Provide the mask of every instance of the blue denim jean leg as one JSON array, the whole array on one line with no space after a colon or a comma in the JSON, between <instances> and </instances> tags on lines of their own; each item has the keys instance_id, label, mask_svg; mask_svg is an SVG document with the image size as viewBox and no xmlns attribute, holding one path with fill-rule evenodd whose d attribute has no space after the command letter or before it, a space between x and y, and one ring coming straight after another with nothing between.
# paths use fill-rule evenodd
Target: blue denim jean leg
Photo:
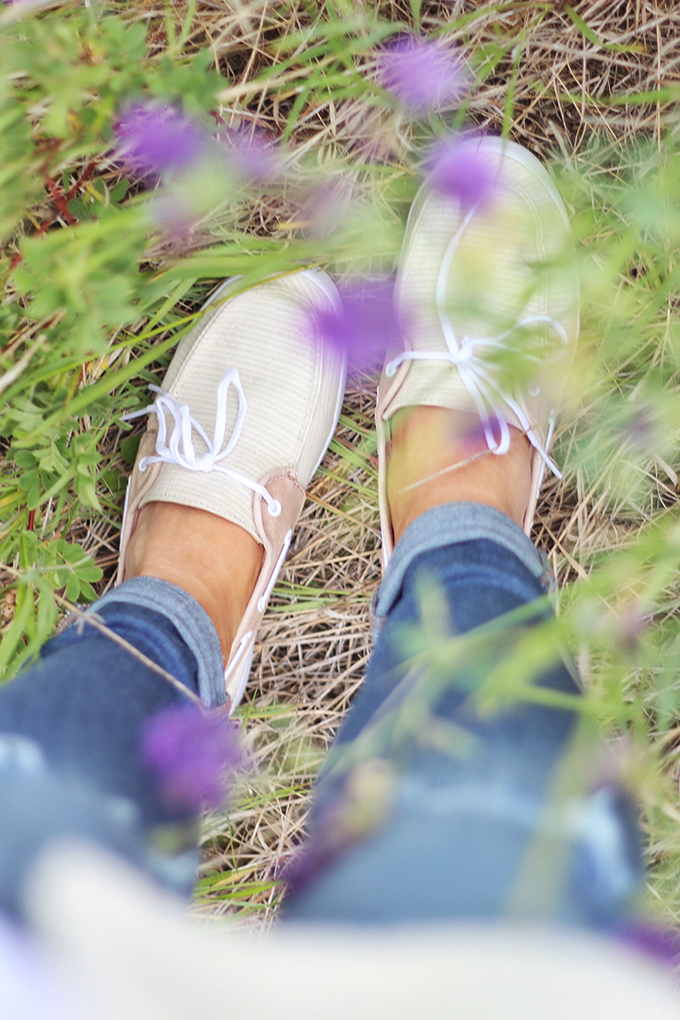
<instances>
[{"instance_id":1,"label":"blue denim jean leg","mask_svg":"<svg viewBox=\"0 0 680 1020\"><path fill-rule=\"evenodd\" d=\"M449 503L430 510L411 524L397 544L375 603L378 637L363 686L350 709L318 784L306 848L291 871L291 892L284 911L289 920L383 924L461 918L489 919L504 916L598 928L614 925L634 899L643 876L635 818L626 797L617 789L584 789L579 773L583 747L592 751L593 735L584 737L577 708L580 690L573 670L555 650L552 663L531 679L571 708L519 701L506 709L484 712L473 697L493 673L500 678L524 636L550 617L545 563L519 527L499 511L479 504ZM438 644L449 652L432 667L432 648Z\"/></svg>"},{"instance_id":2,"label":"blue denim jean leg","mask_svg":"<svg viewBox=\"0 0 680 1020\"><path fill-rule=\"evenodd\" d=\"M198 859L195 845L173 855L156 854L148 839L150 831L195 822L190 813L170 809L161 797L154 777L141 758L141 736L149 717L165 708L188 700L182 688L216 708L224 701L222 658L217 634L207 614L186 592L167 582L146 576L129 580L105 596L89 610L86 621L74 623L42 648L41 657L0 690L0 907L11 913L20 914L23 879L41 848L56 837L77 836L95 840L172 886L190 892ZM153 668L153 663L176 679L177 687Z\"/></svg>"}]
</instances>

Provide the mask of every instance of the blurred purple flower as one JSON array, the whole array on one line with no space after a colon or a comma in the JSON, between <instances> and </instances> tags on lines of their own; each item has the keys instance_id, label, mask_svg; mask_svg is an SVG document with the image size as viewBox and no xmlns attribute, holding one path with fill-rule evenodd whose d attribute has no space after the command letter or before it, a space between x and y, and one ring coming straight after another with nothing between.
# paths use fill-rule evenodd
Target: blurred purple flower
<instances>
[{"instance_id":1,"label":"blurred purple flower","mask_svg":"<svg viewBox=\"0 0 680 1020\"><path fill-rule=\"evenodd\" d=\"M415 111L423 111L436 108L448 101L461 97L465 88L465 77L462 58L436 41L412 36L405 36L398 39L378 55L378 84L394 95L403 105Z\"/></svg>"},{"instance_id":2,"label":"blurred purple flower","mask_svg":"<svg viewBox=\"0 0 680 1020\"><path fill-rule=\"evenodd\" d=\"M241 181L259 184L265 184L278 174L280 167L280 154L276 145L267 139L259 132L255 132L250 129L231 128L226 131L229 164L236 177Z\"/></svg>"},{"instance_id":3,"label":"blurred purple flower","mask_svg":"<svg viewBox=\"0 0 680 1020\"><path fill-rule=\"evenodd\" d=\"M129 108L117 122L113 130L120 140L119 155L131 166L147 173L161 173L171 170L183 170L202 157L206 144L206 136L195 123L181 114L174 107L158 107L151 104L141 104Z\"/></svg>"},{"instance_id":4,"label":"blurred purple flower","mask_svg":"<svg viewBox=\"0 0 680 1020\"><path fill-rule=\"evenodd\" d=\"M614 931L617 940L632 949L655 960L663 965L673 969L680 963L680 936L677 931L642 921L633 920L617 927Z\"/></svg>"},{"instance_id":5,"label":"blurred purple flower","mask_svg":"<svg viewBox=\"0 0 680 1020\"><path fill-rule=\"evenodd\" d=\"M484 425L476 412L472 411L467 413L459 412L453 418L447 431L451 442L456 444L460 449L464 457L471 457L479 453L488 453L488 445ZM500 425L493 417L489 423L489 428L497 443L500 443L502 439Z\"/></svg>"},{"instance_id":6,"label":"blurred purple flower","mask_svg":"<svg viewBox=\"0 0 680 1020\"><path fill-rule=\"evenodd\" d=\"M142 754L161 784L165 799L172 806L197 811L202 807L216 807L223 803L225 796L224 778L226 773L235 769L242 761L237 725L223 715L207 714L194 705L180 705L166 709L151 717L145 727L142 737Z\"/></svg>"},{"instance_id":7,"label":"blurred purple flower","mask_svg":"<svg viewBox=\"0 0 680 1020\"><path fill-rule=\"evenodd\" d=\"M4 5L13 7L20 11L26 10L27 11L37 7L43 6L48 0L1 0Z\"/></svg>"},{"instance_id":8,"label":"blurred purple flower","mask_svg":"<svg viewBox=\"0 0 680 1020\"><path fill-rule=\"evenodd\" d=\"M492 196L497 183L496 177L484 156L475 148L473 139L454 137L444 138L435 145L431 152L428 163L430 185L443 196L457 199L465 210L486 204Z\"/></svg>"},{"instance_id":9,"label":"blurred purple flower","mask_svg":"<svg viewBox=\"0 0 680 1020\"><path fill-rule=\"evenodd\" d=\"M387 351L399 346L404 333L404 325L394 305L393 296L394 282L390 277L377 280L362 280L340 289L342 304L339 308L317 312L315 316L317 336L334 350L346 356L350 365L360 369L367 369L384 358Z\"/></svg>"},{"instance_id":10,"label":"blurred purple flower","mask_svg":"<svg viewBox=\"0 0 680 1020\"><path fill-rule=\"evenodd\" d=\"M349 847L361 841L367 834L356 827L355 806L347 795L348 778L331 794L328 801L318 803L313 810L314 825L312 835L301 845L295 848L292 855L278 871L277 876L286 886L286 896L300 893L316 880L340 857L346 855ZM381 816L376 812L376 823Z\"/></svg>"},{"instance_id":11,"label":"blurred purple flower","mask_svg":"<svg viewBox=\"0 0 680 1020\"><path fill-rule=\"evenodd\" d=\"M184 199L184 194L170 193L153 199L150 205L150 210L153 220L162 231L165 238L170 239L176 239L185 238L189 233L197 218L195 210L191 209Z\"/></svg>"}]
</instances>

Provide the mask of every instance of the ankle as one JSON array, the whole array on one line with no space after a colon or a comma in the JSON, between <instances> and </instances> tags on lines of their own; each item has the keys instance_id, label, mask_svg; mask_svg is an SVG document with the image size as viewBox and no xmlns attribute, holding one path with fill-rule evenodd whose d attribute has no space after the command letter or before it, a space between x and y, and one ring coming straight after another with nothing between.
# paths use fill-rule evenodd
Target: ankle
<instances>
[{"instance_id":1,"label":"ankle","mask_svg":"<svg viewBox=\"0 0 680 1020\"><path fill-rule=\"evenodd\" d=\"M243 528L206 511L174 503L151 502L142 509L127 550L125 579L135 576L151 576L173 583L195 598L208 614L215 626L226 664L233 640L258 577L262 561L263 547Z\"/></svg>"},{"instance_id":2,"label":"ankle","mask_svg":"<svg viewBox=\"0 0 680 1020\"><path fill-rule=\"evenodd\" d=\"M498 456L489 451L483 438L479 434L479 422L475 415L436 407L418 406L406 408L394 416L387 479L387 490L395 542L412 521L427 510L446 502L467 501L481 503L499 509L522 527L531 492L531 445L524 434L511 427L511 446L506 454Z\"/></svg>"}]
</instances>

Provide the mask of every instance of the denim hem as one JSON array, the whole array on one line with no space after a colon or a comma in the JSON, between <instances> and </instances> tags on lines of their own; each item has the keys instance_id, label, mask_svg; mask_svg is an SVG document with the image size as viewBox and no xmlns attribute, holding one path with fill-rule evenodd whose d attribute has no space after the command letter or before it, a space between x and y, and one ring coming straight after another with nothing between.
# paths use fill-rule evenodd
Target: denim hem
<instances>
[{"instance_id":1,"label":"denim hem","mask_svg":"<svg viewBox=\"0 0 680 1020\"><path fill-rule=\"evenodd\" d=\"M171 622L196 659L198 668L198 689L200 697L207 707L212 708L222 705L226 701L222 652L214 625L206 612L194 598L181 588L167 581L148 576L138 576L129 579L106 594L89 609L88 613L98 613L103 606L115 603L139 606L159 612Z\"/></svg>"},{"instance_id":2,"label":"denim hem","mask_svg":"<svg viewBox=\"0 0 680 1020\"><path fill-rule=\"evenodd\" d=\"M484 504L469 502L449 502L432 508L416 518L404 532L397 543L374 601L373 614L378 624L388 615L400 592L405 574L415 558L425 552L450 545L476 540L489 540L507 549L548 589L550 585L546 578L549 571L545 560L519 526L509 517L500 511Z\"/></svg>"}]
</instances>

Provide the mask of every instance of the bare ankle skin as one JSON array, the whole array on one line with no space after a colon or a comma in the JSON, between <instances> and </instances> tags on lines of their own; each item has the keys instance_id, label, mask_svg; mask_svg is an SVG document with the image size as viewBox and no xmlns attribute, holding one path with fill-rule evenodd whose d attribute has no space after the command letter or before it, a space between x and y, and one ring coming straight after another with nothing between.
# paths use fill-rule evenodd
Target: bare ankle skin
<instances>
[{"instance_id":1,"label":"bare ankle skin","mask_svg":"<svg viewBox=\"0 0 680 1020\"><path fill-rule=\"evenodd\" d=\"M427 510L446 502L457 501L479 502L496 508L522 526L530 495L531 479L531 446L525 435L510 426L511 444L507 453L499 456L491 453L479 431L479 421L476 415L437 407L417 406L405 408L394 416L387 479L387 490L395 542L412 521Z\"/></svg>"},{"instance_id":2,"label":"bare ankle skin","mask_svg":"<svg viewBox=\"0 0 680 1020\"><path fill-rule=\"evenodd\" d=\"M262 546L244 529L209 512L173 503L151 502L141 510L136 528L129 544L126 559L126 579L139 575L156 577L173 583L191 594L207 612L216 628L226 664L233 640L260 572L263 552Z\"/></svg>"}]
</instances>

